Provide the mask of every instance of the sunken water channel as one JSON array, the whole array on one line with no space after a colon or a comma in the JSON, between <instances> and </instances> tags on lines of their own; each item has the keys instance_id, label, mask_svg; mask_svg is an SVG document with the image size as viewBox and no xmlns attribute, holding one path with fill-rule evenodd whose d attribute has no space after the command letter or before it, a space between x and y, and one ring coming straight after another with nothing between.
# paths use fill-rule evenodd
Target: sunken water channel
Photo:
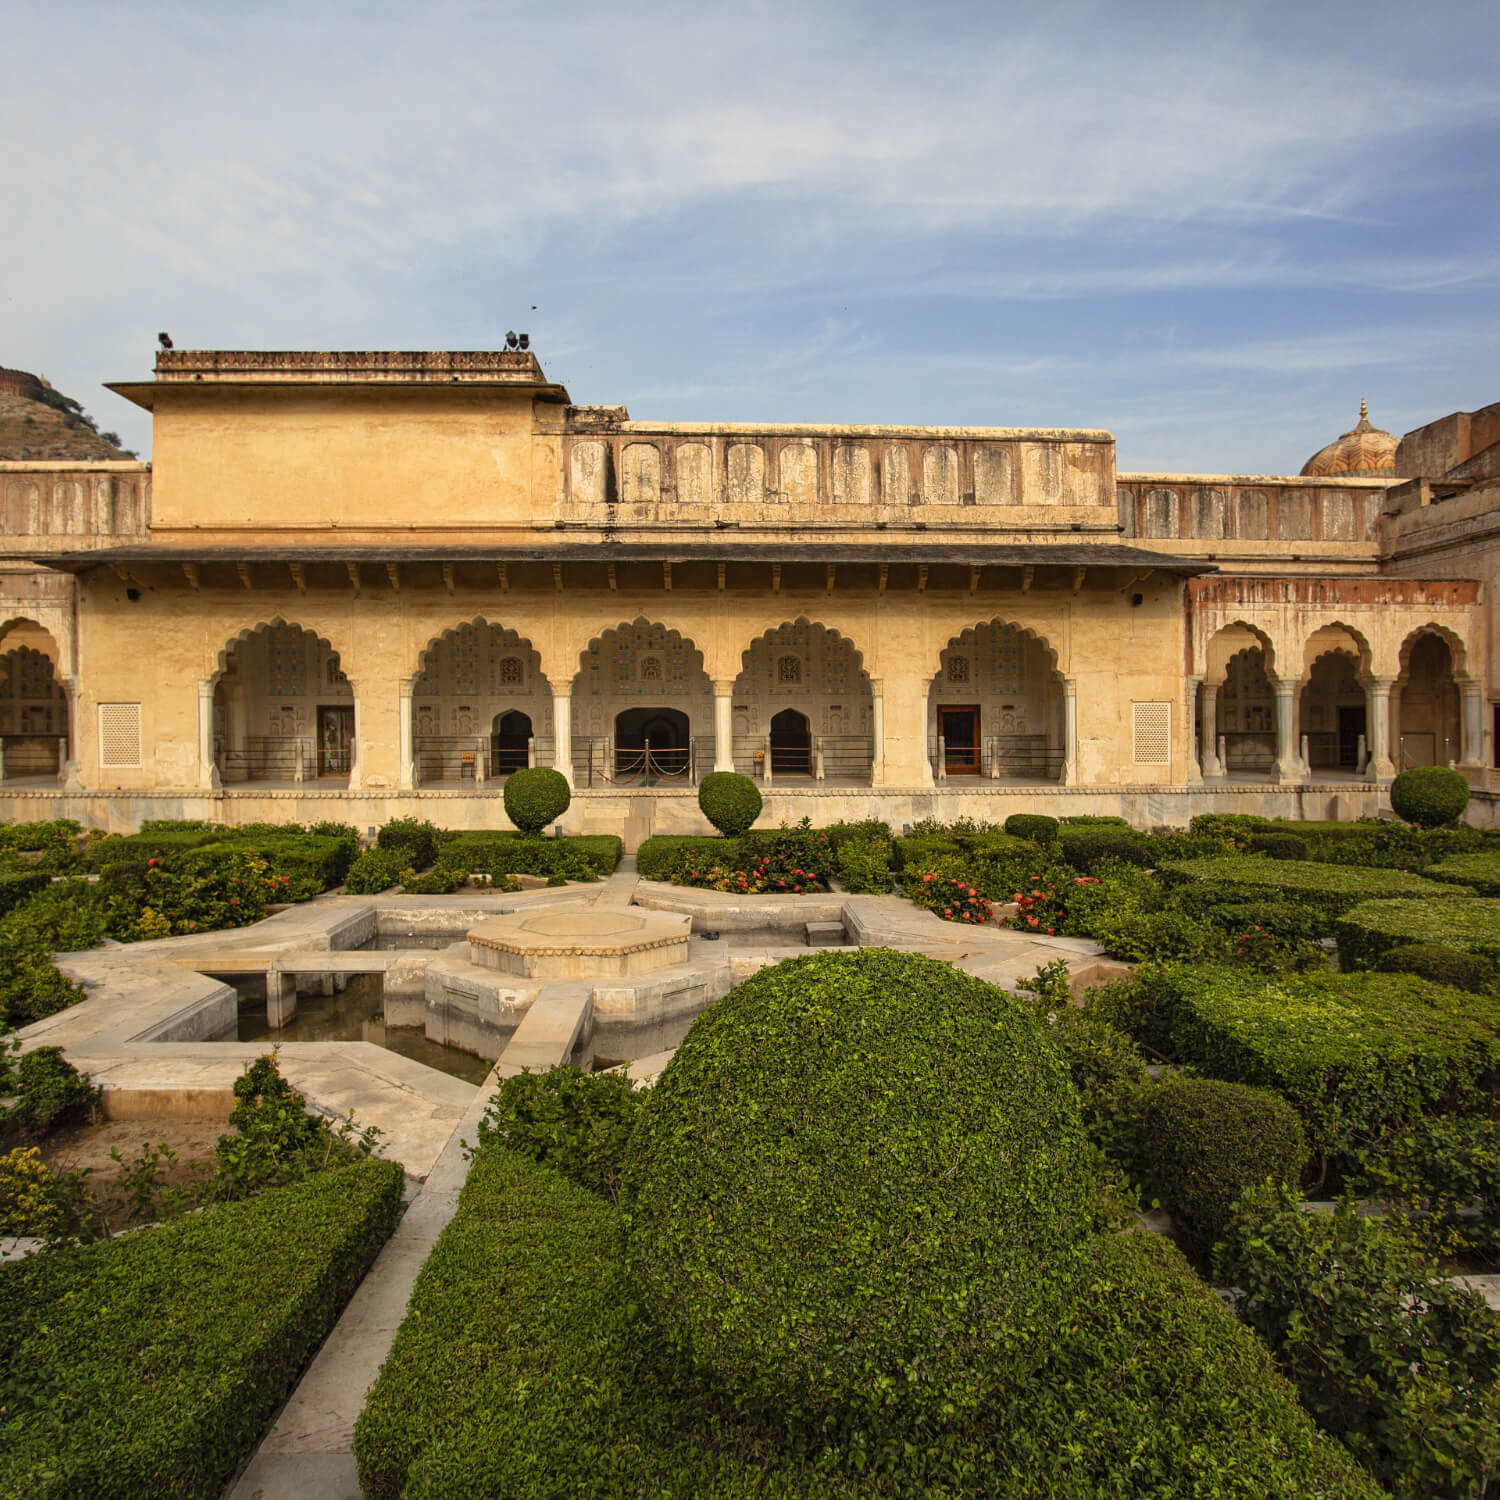
<instances>
[{"instance_id":1,"label":"sunken water channel","mask_svg":"<svg viewBox=\"0 0 1500 1500\"><path fill-rule=\"evenodd\" d=\"M355 1041L372 1043L466 1082L481 1084L498 1057L510 1071L567 1063L586 1070L675 1048L700 1013L756 968L804 948L848 941L841 920L809 922L789 909L785 924L750 927L636 905L610 906L539 903L496 914L475 911L435 910L365 910L326 929L327 949L266 950L266 966L218 974L238 995L235 1037L242 1042L284 1044Z\"/></svg>"},{"instance_id":2,"label":"sunken water channel","mask_svg":"<svg viewBox=\"0 0 1500 1500\"><path fill-rule=\"evenodd\" d=\"M224 976L232 983L239 997L236 1040L243 1042L265 1042L270 1045L336 1041L367 1041L476 1086L484 1081L492 1063L469 1052L429 1040L422 1026L386 1026L382 977L373 973L339 977L344 987L331 986L328 994L299 993L297 1014L284 1026L272 1028L268 1023L264 981L248 975Z\"/></svg>"}]
</instances>

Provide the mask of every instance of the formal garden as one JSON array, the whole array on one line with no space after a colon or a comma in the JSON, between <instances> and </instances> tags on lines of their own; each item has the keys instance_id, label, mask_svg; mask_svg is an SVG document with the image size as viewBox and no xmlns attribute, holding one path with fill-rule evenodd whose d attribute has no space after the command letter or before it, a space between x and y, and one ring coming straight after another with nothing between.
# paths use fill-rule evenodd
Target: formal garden
<instances>
[{"instance_id":1,"label":"formal garden","mask_svg":"<svg viewBox=\"0 0 1500 1500\"><path fill-rule=\"evenodd\" d=\"M705 778L699 802L718 836L651 838L635 855L641 879L764 899L828 891L910 902L953 931L999 924L1054 941L1057 957L1009 994L936 958L878 948L804 955L757 971L700 1015L654 1088L567 1069L506 1079L490 1098L457 1212L436 1246L355 1434L360 1480L368 1496L1483 1496L1500 1460L1500 1320L1462 1278L1500 1271L1500 835L1459 824L1468 792L1455 774L1429 770L1396 782L1393 820L1313 824L1217 814L1151 833L1110 818L757 829L759 794L743 777ZM0 1269L5 1383L0 1494L219 1494L398 1219L402 1176L369 1133L309 1116L270 1058L248 1069L219 1147L186 1184L166 1181L148 1151L108 1202L39 1165L37 1142L93 1105L95 1088L52 1049L32 1048L7 1063L0 1222L50 1247ZM404 819L361 841L353 828L162 825L111 838L59 823L0 829L0 1006L13 1029L78 999L51 961L57 951L249 924L274 907L337 890L450 894L465 886L597 880L617 867L618 839L541 838L567 792L541 779L517 791L514 832L456 833ZM1068 939L1087 939L1133 968L1077 1003L1067 979Z\"/></svg>"}]
</instances>

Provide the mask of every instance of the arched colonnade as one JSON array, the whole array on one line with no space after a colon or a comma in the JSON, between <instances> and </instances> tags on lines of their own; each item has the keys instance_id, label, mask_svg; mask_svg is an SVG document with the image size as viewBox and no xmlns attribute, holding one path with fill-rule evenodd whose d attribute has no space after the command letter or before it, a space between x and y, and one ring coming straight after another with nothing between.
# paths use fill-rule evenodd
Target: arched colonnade
<instances>
[{"instance_id":1,"label":"arched colonnade","mask_svg":"<svg viewBox=\"0 0 1500 1500\"><path fill-rule=\"evenodd\" d=\"M1410 766L1429 764L1476 766L1483 764L1483 684L1469 672L1466 646L1454 630L1436 622L1416 624L1381 641L1341 619L1307 623L1297 636L1277 640L1265 624L1243 619L1221 625L1206 641L1201 674L1188 679L1190 705L1196 701L1197 770L1203 779L1267 779L1286 782L1321 776L1386 780Z\"/></svg>"},{"instance_id":2,"label":"arched colonnade","mask_svg":"<svg viewBox=\"0 0 1500 1500\"><path fill-rule=\"evenodd\" d=\"M758 629L712 677L699 645L670 625L641 617L599 627L572 653L554 647L550 659L525 634L484 616L458 622L427 640L409 677L399 679L399 754L402 787L481 785L527 765L554 765L580 786L693 783L710 770L735 769L760 779L882 785L886 742L883 684L868 671L862 649L836 627L800 616ZM359 764L360 689L334 642L297 622L278 618L245 628L220 650L214 673L199 686L200 758L209 784L320 782L348 785ZM927 769L935 782L962 775L1055 782L1068 778L1076 761L1074 695L1058 668L1056 652L1040 634L1008 621L991 619L958 630L933 654L925 708Z\"/></svg>"}]
</instances>

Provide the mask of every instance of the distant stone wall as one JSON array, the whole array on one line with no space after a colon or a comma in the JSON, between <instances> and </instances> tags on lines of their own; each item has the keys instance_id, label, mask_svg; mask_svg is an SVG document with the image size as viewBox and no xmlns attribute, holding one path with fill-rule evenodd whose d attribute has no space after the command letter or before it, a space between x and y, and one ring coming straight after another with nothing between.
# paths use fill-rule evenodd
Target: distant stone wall
<instances>
[{"instance_id":1,"label":"distant stone wall","mask_svg":"<svg viewBox=\"0 0 1500 1500\"><path fill-rule=\"evenodd\" d=\"M613 519L614 523L713 516L720 519L779 523L815 520L861 521L920 517L932 523L1021 528L1074 523L1113 528L1113 442L1107 433L1050 430L766 427L720 428L589 421L564 435L564 516L578 521Z\"/></svg>"},{"instance_id":2,"label":"distant stone wall","mask_svg":"<svg viewBox=\"0 0 1500 1500\"><path fill-rule=\"evenodd\" d=\"M5 394L19 396L29 400L40 401L44 399L44 388L41 381L37 376L25 371L0 367L0 394Z\"/></svg>"},{"instance_id":3,"label":"distant stone wall","mask_svg":"<svg viewBox=\"0 0 1500 1500\"><path fill-rule=\"evenodd\" d=\"M1120 475L1117 481L1119 518L1125 537L1205 542L1248 541L1317 544L1374 542L1387 480L1336 481L1257 477L1162 475Z\"/></svg>"},{"instance_id":4,"label":"distant stone wall","mask_svg":"<svg viewBox=\"0 0 1500 1500\"><path fill-rule=\"evenodd\" d=\"M124 539L140 539L149 534L150 506L150 468L143 462L60 463L0 462L0 556L27 557L56 550L75 550L105 546Z\"/></svg>"}]
</instances>

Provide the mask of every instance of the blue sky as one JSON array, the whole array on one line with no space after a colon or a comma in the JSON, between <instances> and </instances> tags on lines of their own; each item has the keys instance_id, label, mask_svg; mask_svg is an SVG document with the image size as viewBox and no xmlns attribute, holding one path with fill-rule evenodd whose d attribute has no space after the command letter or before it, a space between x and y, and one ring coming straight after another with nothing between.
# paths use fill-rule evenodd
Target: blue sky
<instances>
[{"instance_id":1,"label":"blue sky","mask_svg":"<svg viewBox=\"0 0 1500 1500\"><path fill-rule=\"evenodd\" d=\"M6 14L7 148L0 155L0 363L41 371L145 453L150 422L99 383L148 374L159 328L183 347L485 348L524 328L551 376L583 403L625 403L637 419L890 422L1103 427L1116 433L1121 470L1288 472L1354 421L1363 396L1377 424L1396 431L1500 398L1500 6L1487 2L1113 5L641 4L189 4L59 1Z\"/></svg>"}]
</instances>

